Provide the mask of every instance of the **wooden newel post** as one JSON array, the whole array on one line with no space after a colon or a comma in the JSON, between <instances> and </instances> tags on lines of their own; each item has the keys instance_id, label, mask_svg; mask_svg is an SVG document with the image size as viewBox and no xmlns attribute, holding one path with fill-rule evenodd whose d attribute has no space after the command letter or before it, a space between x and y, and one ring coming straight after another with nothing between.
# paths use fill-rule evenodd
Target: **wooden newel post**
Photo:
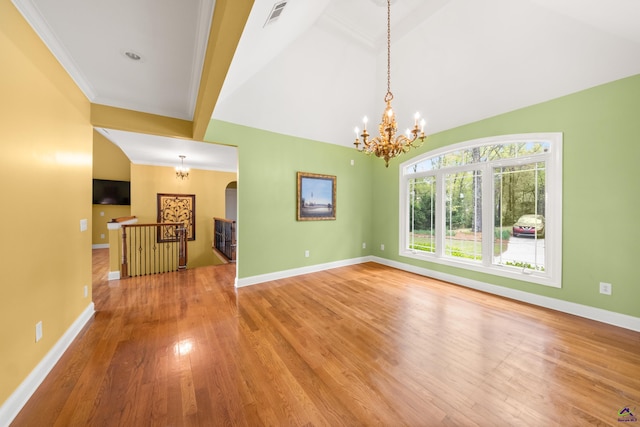
<instances>
[{"instance_id":1,"label":"wooden newel post","mask_svg":"<svg viewBox=\"0 0 640 427\"><path fill-rule=\"evenodd\" d=\"M127 237L126 232L127 226L123 224L122 229L122 254L121 273L121 277L124 278L129 277L128 274L127 247Z\"/></svg>"},{"instance_id":2,"label":"wooden newel post","mask_svg":"<svg viewBox=\"0 0 640 427\"><path fill-rule=\"evenodd\" d=\"M187 269L187 243L186 228L183 226L178 226L176 229L176 233L178 237L179 243L179 249L178 270L181 271Z\"/></svg>"}]
</instances>

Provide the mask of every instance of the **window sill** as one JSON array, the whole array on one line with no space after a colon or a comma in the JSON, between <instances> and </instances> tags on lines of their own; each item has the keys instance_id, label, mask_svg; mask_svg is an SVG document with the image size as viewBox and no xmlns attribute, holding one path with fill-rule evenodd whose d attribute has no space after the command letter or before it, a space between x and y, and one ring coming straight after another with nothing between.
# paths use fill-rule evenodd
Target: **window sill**
<instances>
[{"instance_id":1,"label":"window sill","mask_svg":"<svg viewBox=\"0 0 640 427\"><path fill-rule=\"evenodd\" d=\"M507 266L493 265L488 266L474 261L459 260L449 257L439 257L434 254L417 252L419 251L404 250L399 253L400 256L414 259L422 261L434 263L476 272L493 275L535 284L557 288L561 288L561 281L552 279L547 272L543 273L528 269Z\"/></svg>"}]
</instances>

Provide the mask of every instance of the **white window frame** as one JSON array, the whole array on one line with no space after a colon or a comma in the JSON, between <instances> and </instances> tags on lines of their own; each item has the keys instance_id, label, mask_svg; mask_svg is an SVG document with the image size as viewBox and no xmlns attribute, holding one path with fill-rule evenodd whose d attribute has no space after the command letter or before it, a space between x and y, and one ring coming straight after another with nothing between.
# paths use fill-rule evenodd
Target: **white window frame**
<instances>
[{"instance_id":1,"label":"white window frame","mask_svg":"<svg viewBox=\"0 0 640 427\"><path fill-rule=\"evenodd\" d=\"M562 286L562 148L563 137L561 132L505 135L475 139L440 148L426 153L402 163L399 168L399 226L399 256L406 257L538 284L558 288ZM445 219L445 192L444 175L469 170L482 170L482 212L482 230L490 230L493 236L493 208L495 204L494 179L494 171L496 167L528 164L536 161L544 161L546 177L545 196L546 209L545 216L545 271L539 271L493 264L493 242L483 241L482 261L467 260L444 255L445 235L442 231ZM436 219L435 231L436 239L436 253L431 253L409 249L409 204L408 183L410 179L426 177L436 176L436 211L439 215ZM550 144L549 152L518 158L503 159L487 162L413 173L405 172L408 167L433 157L437 157L455 151L488 145L548 140Z\"/></svg>"}]
</instances>

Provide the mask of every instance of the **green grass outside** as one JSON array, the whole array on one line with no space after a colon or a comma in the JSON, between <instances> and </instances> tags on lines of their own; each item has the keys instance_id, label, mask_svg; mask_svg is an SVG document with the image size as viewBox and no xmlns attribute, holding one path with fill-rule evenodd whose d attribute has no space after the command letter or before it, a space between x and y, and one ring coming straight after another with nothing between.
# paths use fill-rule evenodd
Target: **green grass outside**
<instances>
[{"instance_id":1,"label":"green grass outside","mask_svg":"<svg viewBox=\"0 0 640 427\"><path fill-rule=\"evenodd\" d=\"M482 260L482 245L480 241L466 240L459 240L445 239L446 246L445 253L457 257L478 260ZM408 246L412 249L433 253L431 252L435 252L435 238L431 232L422 233L416 230L413 243ZM503 240L496 240L494 244L494 255L496 256L507 250L507 241Z\"/></svg>"},{"instance_id":2,"label":"green grass outside","mask_svg":"<svg viewBox=\"0 0 640 427\"><path fill-rule=\"evenodd\" d=\"M472 240L454 240L447 238L445 242L446 246L445 253L455 257L477 260L482 260L481 251L481 242ZM435 238L432 230L416 230L413 243L408 246L413 249L430 253L435 252ZM507 250L508 240L511 234L511 227L504 227L495 229L494 250L494 256L498 256ZM544 266L533 266L529 263L517 262L506 262L505 265L521 268L526 268L540 271L544 271ZM458 232L467 233L471 230L458 230L456 231L448 231L447 236L453 236ZM500 235L503 239L497 239Z\"/></svg>"}]
</instances>

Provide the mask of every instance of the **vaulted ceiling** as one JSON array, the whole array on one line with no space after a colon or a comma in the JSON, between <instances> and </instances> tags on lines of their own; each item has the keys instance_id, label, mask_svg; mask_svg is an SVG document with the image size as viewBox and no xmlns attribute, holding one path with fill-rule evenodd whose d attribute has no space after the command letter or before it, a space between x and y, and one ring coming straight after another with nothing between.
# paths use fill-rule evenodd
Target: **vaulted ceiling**
<instances>
[{"instance_id":1,"label":"vaulted ceiling","mask_svg":"<svg viewBox=\"0 0 640 427\"><path fill-rule=\"evenodd\" d=\"M266 23L273 9L284 1L255 0L248 15L232 24L241 36L228 70L225 61L212 60L211 50L223 51L225 37L235 37L221 24L234 1L252 4L251 0L112 0L105 2L78 0L12 0L93 103L196 122L202 111L216 119L309 139L348 146L353 142L353 131L365 114L376 122L383 110L386 87L386 2L379 0L288 0L277 19ZM640 73L640 2L633 0L393 0L392 5L391 87L400 127L411 125L416 110L427 120L426 132L430 134ZM134 163L176 165L180 149L191 149L187 156L208 168L230 170L212 162L217 145L141 137L124 129L106 129L105 135L124 150ZM220 87L207 83L206 73L222 75Z\"/></svg>"}]
</instances>

